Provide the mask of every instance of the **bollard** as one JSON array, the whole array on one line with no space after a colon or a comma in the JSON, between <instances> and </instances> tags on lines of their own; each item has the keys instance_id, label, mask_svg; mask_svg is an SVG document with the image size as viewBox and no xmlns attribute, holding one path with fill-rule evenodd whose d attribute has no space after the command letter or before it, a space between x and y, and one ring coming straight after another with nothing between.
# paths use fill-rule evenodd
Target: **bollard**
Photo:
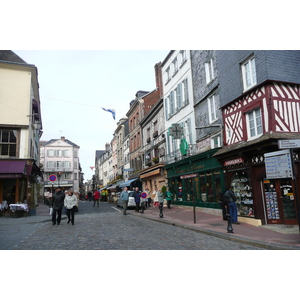
<instances>
[{"instance_id":1,"label":"bollard","mask_svg":"<svg viewBox=\"0 0 300 300\"><path fill-rule=\"evenodd\" d=\"M226 215L228 222L227 232L230 233L234 233L233 230L231 216L230 214L226 214Z\"/></svg>"},{"instance_id":2,"label":"bollard","mask_svg":"<svg viewBox=\"0 0 300 300\"><path fill-rule=\"evenodd\" d=\"M159 206L160 213L159 216L161 218L163 218L163 203L160 203Z\"/></svg>"}]
</instances>

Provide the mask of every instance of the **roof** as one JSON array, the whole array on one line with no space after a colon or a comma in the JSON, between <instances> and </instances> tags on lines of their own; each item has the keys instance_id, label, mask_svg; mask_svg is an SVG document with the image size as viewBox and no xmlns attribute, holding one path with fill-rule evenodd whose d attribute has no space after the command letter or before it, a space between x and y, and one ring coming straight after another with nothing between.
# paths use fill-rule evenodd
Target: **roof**
<instances>
[{"instance_id":1,"label":"roof","mask_svg":"<svg viewBox=\"0 0 300 300\"><path fill-rule=\"evenodd\" d=\"M78 148L80 147L76 144L67 139L64 139L63 141L75 147L79 147ZM52 139L48 141L43 145L45 146L59 140L62 140L60 139Z\"/></svg>"},{"instance_id":2,"label":"roof","mask_svg":"<svg viewBox=\"0 0 300 300\"><path fill-rule=\"evenodd\" d=\"M19 63L28 64L11 50L0 50L0 61L8 62Z\"/></svg>"}]
</instances>

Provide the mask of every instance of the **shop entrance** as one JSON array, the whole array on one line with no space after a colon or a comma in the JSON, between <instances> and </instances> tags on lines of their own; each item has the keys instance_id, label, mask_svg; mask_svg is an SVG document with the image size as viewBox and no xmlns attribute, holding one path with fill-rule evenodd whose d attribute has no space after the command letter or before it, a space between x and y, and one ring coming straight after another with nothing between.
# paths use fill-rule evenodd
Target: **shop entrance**
<instances>
[{"instance_id":1,"label":"shop entrance","mask_svg":"<svg viewBox=\"0 0 300 300\"><path fill-rule=\"evenodd\" d=\"M275 180L264 180L264 190L266 210L267 222L269 224L287 224L296 225L298 224L296 206L293 188L292 181L291 179L277 179Z\"/></svg>"}]
</instances>

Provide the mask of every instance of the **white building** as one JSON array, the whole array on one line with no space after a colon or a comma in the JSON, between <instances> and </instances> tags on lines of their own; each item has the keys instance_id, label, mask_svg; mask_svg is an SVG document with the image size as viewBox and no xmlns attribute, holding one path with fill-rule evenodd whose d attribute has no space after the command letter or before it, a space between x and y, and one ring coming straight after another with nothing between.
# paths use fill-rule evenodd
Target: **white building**
<instances>
[{"instance_id":1,"label":"white building","mask_svg":"<svg viewBox=\"0 0 300 300\"><path fill-rule=\"evenodd\" d=\"M166 138L167 150L166 163L171 163L182 158L182 153L179 147L187 147L190 152L195 150L196 138L195 120L194 111L193 91L191 65L190 51L184 50L171 50L162 63L162 70L163 84L164 100L165 118ZM174 133L173 129L177 135L174 139Z\"/></svg>"},{"instance_id":2,"label":"white building","mask_svg":"<svg viewBox=\"0 0 300 300\"><path fill-rule=\"evenodd\" d=\"M44 185L45 191L49 190L53 187L54 188L60 185L64 189L72 189L75 191L79 191L80 176L79 153L79 146L70 141L64 137L61 137L61 139L52 139L49 141L45 141L41 142L40 149L41 150L40 157L40 162L43 166L44 174Z\"/></svg>"}]
</instances>

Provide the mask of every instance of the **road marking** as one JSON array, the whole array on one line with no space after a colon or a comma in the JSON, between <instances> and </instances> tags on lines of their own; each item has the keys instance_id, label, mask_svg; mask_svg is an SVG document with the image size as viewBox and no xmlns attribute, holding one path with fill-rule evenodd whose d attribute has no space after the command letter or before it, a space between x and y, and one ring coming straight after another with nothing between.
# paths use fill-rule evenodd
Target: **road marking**
<instances>
[{"instance_id":1,"label":"road marking","mask_svg":"<svg viewBox=\"0 0 300 300\"><path fill-rule=\"evenodd\" d=\"M112 207L112 208L120 212L122 211L117 208L113 206Z\"/></svg>"}]
</instances>

